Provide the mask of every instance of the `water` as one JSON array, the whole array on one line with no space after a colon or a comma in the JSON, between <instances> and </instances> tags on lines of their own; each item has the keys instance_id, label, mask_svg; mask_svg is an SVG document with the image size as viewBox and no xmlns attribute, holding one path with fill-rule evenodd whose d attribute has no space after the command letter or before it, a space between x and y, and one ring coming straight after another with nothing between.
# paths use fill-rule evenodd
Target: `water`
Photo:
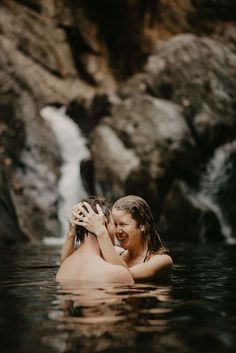
<instances>
[{"instance_id":1,"label":"water","mask_svg":"<svg viewBox=\"0 0 236 353\"><path fill-rule=\"evenodd\" d=\"M189 189L183 182L182 187L188 200L195 208L200 210L204 213L206 210L210 210L215 215L218 220L221 229L221 233L226 243L230 245L236 245L235 224L235 194L236 186L235 182L236 164L236 141L223 145L216 149L214 154L208 163L206 171L202 174L198 191ZM199 241L203 243L207 242L205 223L203 221L201 225L201 230L199 233Z\"/></svg>"},{"instance_id":2,"label":"water","mask_svg":"<svg viewBox=\"0 0 236 353\"><path fill-rule=\"evenodd\" d=\"M65 113L65 107L58 108L47 106L42 109L41 112L42 117L46 120L54 133L60 147L63 161L61 169L61 175L58 186L60 197L60 201L58 209L58 217L62 227L62 235L65 235L68 228L68 216L70 213L72 208L80 199L84 198L87 194L83 186L80 174L80 164L82 160L89 157L89 151L86 145L87 142L85 138L82 134L77 124L72 121ZM64 239L62 238L46 238L44 243L55 244L62 244Z\"/></svg>"},{"instance_id":3,"label":"water","mask_svg":"<svg viewBox=\"0 0 236 353\"><path fill-rule=\"evenodd\" d=\"M55 246L29 244L15 248L1 248L0 267L0 300L1 352L13 353L90 352L110 353L125 352L136 353L150 352L167 353L210 352L214 353L235 352L236 346L235 332L236 328L236 279L235 246L217 245L207 245L168 244L171 249L175 264L170 281L166 283L139 283L129 286L97 283L72 283L63 289L53 278L57 270L60 248Z\"/></svg>"},{"instance_id":4,"label":"water","mask_svg":"<svg viewBox=\"0 0 236 353\"><path fill-rule=\"evenodd\" d=\"M203 176L200 185L200 191L197 195L198 201L214 212L218 219L221 229L222 234L228 244L236 244L236 239L234 236L230 222L227 219L227 211L230 205L224 205L224 200L228 200L230 192L234 194L235 184L235 167L236 141L223 145L216 149L212 159L209 161L206 172Z\"/></svg>"}]
</instances>

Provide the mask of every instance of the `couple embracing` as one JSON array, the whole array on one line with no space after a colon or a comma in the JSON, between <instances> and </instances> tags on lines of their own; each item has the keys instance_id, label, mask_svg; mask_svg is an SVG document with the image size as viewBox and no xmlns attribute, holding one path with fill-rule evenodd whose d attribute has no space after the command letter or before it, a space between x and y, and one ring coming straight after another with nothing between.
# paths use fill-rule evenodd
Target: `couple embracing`
<instances>
[{"instance_id":1,"label":"couple embracing","mask_svg":"<svg viewBox=\"0 0 236 353\"><path fill-rule=\"evenodd\" d=\"M89 281L110 282L127 284L131 284L137 281L153 280L167 276L171 270L172 264L172 260L168 253L167 249L163 246L159 235L157 232L153 216L149 206L144 199L138 196L131 195L120 198L116 201L111 210L105 200L93 196L83 199L73 208L72 213L69 218L69 228L66 239L61 252L61 265L57 273L56 278L59 282L68 281ZM121 247L115 246L115 237L118 239ZM80 242L79 248L75 250L76 239Z\"/></svg>"}]
</instances>

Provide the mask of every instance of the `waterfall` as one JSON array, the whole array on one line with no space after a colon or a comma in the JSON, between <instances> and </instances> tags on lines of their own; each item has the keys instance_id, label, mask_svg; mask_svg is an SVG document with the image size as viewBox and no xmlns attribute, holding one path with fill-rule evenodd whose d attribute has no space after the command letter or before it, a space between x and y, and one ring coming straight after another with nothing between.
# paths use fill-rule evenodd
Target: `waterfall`
<instances>
[{"instance_id":1,"label":"waterfall","mask_svg":"<svg viewBox=\"0 0 236 353\"><path fill-rule=\"evenodd\" d=\"M227 199L230 191L228 190L230 183L235 183L234 179L234 175L236 167L233 162L236 155L236 141L226 144L216 149L213 157L208 164L206 171L202 178L200 185L200 192L196 196L198 201L203 205L209 209L215 214L219 221L221 227L221 231L225 239L226 243L231 244L236 244L236 238L233 237L231 224L230 223L226 216L227 212L227 207L223 206L223 201Z\"/></svg>"},{"instance_id":2,"label":"waterfall","mask_svg":"<svg viewBox=\"0 0 236 353\"><path fill-rule=\"evenodd\" d=\"M65 114L65 107L57 108L51 106L47 106L42 109L40 113L42 117L46 120L55 135L60 148L63 161L61 168L61 175L58 186L59 190L60 200L58 208L58 216L62 229L62 234L65 235L68 228L68 217L74 204L76 204L79 200L87 195L82 183L80 172L80 162L84 159L89 157L89 151L86 146L86 140L82 135L78 125ZM47 244L62 244L65 238L61 237L62 238L45 238L44 241Z\"/></svg>"}]
</instances>

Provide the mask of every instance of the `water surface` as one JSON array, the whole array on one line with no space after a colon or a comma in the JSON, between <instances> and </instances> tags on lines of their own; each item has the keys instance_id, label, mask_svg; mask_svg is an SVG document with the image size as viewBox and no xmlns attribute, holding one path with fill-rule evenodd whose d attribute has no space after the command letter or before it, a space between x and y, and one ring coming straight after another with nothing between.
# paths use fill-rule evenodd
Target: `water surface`
<instances>
[{"instance_id":1,"label":"water surface","mask_svg":"<svg viewBox=\"0 0 236 353\"><path fill-rule=\"evenodd\" d=\"M170 281L163 283L138 283L130 286L96 283L70 283L63 287L55 282L54 278L58 265L60 248L56 246L38 245L26 245L15 248L1 248L0 266L1 292L0 324L1 328L1 352L13 353L76 352L84 353L91 352L128 352L135 353L152 352L167 353L210 352L214 353L235 352L236 346L235 334L236 330L236 281L235 246L218 245L204 245L170 244L175 264Z\"/></svg>"}]
</instances>

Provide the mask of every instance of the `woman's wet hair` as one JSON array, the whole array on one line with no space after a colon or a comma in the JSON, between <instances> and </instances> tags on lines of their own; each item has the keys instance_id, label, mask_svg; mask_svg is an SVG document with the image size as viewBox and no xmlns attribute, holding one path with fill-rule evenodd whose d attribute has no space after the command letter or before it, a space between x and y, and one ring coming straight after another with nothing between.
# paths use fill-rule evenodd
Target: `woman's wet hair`
<instances>
[{"instance_id":1,"label":"woman's wet hair","mask_svg":"<svg viewBox=\"0 0 236 353\"><path fill-rule=\"evenodd\" d=\"M144 239L147 243L149 252L152 253L159 253L161 254L168 253L168 249L163 246L161 239L157 231L155 222L150 208L146 201L142 198L138 196L133 195L129 195L119 199L114 203L113 208L114 209L125 211L131 214L132 218L136 221L138 226L144 225L144 229L143 233Z\"/></svg>"},{"instance_id":2,"label":"woman's wet hair","mask_svg":"<svg viewBox=\"0 0 236 353\"><path fill-rule=\"evenodd\" d=\"M111 215L111 213L109 205L105 198L99 198L95 196L90 196L88 197L83 199L79 202L87 202L91 207L95 213L98 213L97 207L95 206L99 205L100 206L105 217L107 221L107 223L109 223ZM83 241L85 237L88 232L85 228L79 225L77 226L76 227L76 240L82 242L84 242ZM84 204L83 207L86 211L87 209L85 205Z\"/></svg>"}]
</instances>

